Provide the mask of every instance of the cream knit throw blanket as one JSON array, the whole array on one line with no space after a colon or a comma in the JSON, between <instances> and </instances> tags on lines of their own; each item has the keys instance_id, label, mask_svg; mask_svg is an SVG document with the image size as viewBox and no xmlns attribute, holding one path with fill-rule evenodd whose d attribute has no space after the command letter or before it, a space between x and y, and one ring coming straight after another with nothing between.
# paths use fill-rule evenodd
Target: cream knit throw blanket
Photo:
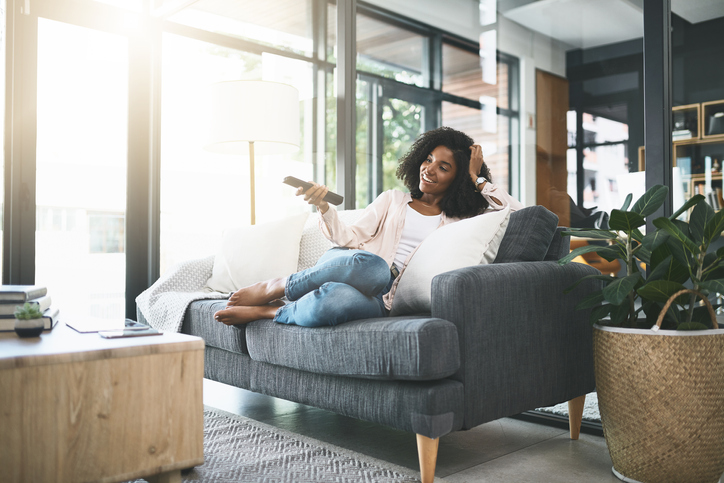
<instances>
[{"instance_id":1,"label":"cream knit throw blanket","mask_svg":"<svg viewBox=\"0 0 724 483\"><path fill-rule=\"evenodd\" d=\"M191 302L204 299L227 299L230 294L209 291L205 286L207 281L211 276L215 256L210 256L205 258L182 262L170 268L150 287L136 298L137 307L150 325L159 330L169 332L180 332L186 310Z\"/></svg>"}]
</instances>

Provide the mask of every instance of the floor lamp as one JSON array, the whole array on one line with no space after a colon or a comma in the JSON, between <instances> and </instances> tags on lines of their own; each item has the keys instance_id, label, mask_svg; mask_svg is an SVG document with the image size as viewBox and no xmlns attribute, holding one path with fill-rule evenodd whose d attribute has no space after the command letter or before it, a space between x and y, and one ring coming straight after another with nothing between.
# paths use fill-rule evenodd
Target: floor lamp
<instances>
[{"instance_id":1,"label":"floor lamp","mask_svg":"<svg viewBox=\"0 0 724 483\"><path fill-rule=\"evenodd\" d=\"M267 81L229 81L213 84L211 94L211 116L209 142L205 148L213 152L231 154L242 154L249 153L250 163L250 179L251 225L255 225L255 154L289 154L299 149L299 97L298 90L290 85Z\"/></svg>"}]
</instances>

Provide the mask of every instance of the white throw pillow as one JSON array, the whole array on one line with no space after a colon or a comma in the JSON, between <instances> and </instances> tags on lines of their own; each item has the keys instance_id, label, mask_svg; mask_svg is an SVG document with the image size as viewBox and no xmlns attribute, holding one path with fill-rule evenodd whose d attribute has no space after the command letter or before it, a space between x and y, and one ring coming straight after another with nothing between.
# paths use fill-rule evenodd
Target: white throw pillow
<instances>
[{"instance_id":1,"label":"white throw pillow","mask_svg":"<svg viewBox=\"0 0 724 483\"><path fill-rule=\"evenodd\" d=\"M436 275L464 267L491 263L495 258L508 224L510 210L507 206L505 209L480 215L443 226L428 236L421 244L410 260L399 281L392 303L391 315L430 313L431 309L431 282Z\"/></svg>"},{"instance_id":2,"label":"white throw pillow","mask_svg":"<svg viewBox=\"0 0 724 483\"><path fill-rule=\"evenodd\" d=\"M314 213L308 219L303 229L301 240L299 259L297 272L314 266L321 256L334 245L323 235L320 226L320 218L318 214ZM363 209L357 209L353 210L348 210L338 211L338 218L347 225L352 225L360 218L364 211Z\"/></svg>"},{"instance_id":3,"label":"white throw pillow","mask_svg":"<svg viewBox=\"0 0 724 483\"><path fill-rule=\"evenodd\" d=\"M208 289L219 292L232 292L257 282L273 278L284 277L296 272L302 231L309 214L308 212L265 224L230 228L224 234L220 251L215 258L211 277L207 282Z\"/></svg>"}]
</instances>

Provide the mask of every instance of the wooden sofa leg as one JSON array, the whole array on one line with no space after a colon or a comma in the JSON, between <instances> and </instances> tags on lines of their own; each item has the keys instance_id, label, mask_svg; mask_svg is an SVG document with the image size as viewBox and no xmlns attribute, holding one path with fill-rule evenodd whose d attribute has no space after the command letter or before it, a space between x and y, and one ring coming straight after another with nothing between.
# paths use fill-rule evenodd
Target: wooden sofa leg
<instances>
[{"instance_id":1,"label":"wooden sofa leg","mask_svg":"<svg viewBox=\"0 0 724 483\"><path fill-rule=\"evenodd\" d=\"M586 396L585 394L569 401L568 402L569 421L570 437L573 441L579 439L582 417Z\"/></svg>"},{"instance_id":2,"label":"wooden sofa leg","mask_svg":"<svg viewBox=\"0 0 724 483\"><path fill-rule=\"evenodd\" d=\"M439 438L432 439L417 433L417 445L421 476L421 483L432 483L434 479L439 442Z\"/></svg>"}]
</instances>

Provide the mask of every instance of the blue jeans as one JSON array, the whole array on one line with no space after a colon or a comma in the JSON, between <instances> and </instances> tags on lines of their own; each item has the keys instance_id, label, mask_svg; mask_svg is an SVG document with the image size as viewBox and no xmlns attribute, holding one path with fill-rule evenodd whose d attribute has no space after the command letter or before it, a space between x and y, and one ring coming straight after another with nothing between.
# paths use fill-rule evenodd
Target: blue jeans
<instances>
[{"instance_id":1,"label":"blue jeans","mask_svg":"<svg viewBox=\"0 0 724 483\"><path fill-rule=\"evenodd\" d=\"M389 315L382 298L389 290L394 279L386 262L380 257L367 251L335 247L327 251L319 260L315 266L291 275L286 283L285 294L289 302L278 310L274 322L310 327L331 326L358 319L380 317Z\"/></svg>"}]
</instances>

